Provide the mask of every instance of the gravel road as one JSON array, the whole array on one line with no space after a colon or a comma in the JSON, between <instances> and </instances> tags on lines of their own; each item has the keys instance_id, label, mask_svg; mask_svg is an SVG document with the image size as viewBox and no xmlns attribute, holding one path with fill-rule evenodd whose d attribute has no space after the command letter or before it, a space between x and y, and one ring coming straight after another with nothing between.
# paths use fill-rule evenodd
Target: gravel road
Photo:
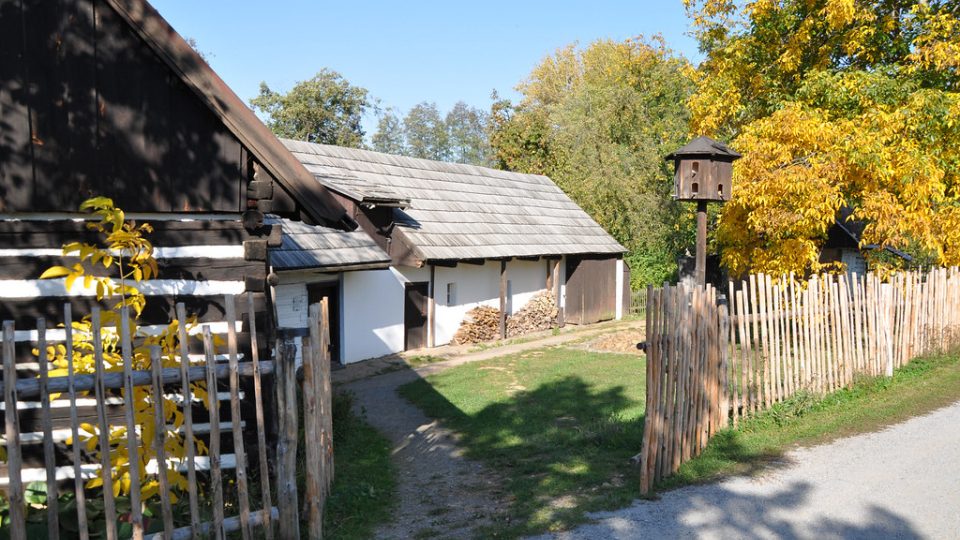
<instances>
[{"instance_id":1,"label":"gravel road","mask_svg":"<svg viewBox=\"0 0 960 540\"><path fill-rule=\"evenodd\" d=\"M595 522L567 532L539 537L543 539L574 540L651 538L739 538L754 539L781 538L839 538L850 539L907 538L960 539L960 403L875 433L855 436L817 447L798 449L787 454L781 466L775 466L756 477L734 477L715 484L688 487L666 492L659 501L637 501L629 508L590 515Z\"/></svg>"}]
</instances>

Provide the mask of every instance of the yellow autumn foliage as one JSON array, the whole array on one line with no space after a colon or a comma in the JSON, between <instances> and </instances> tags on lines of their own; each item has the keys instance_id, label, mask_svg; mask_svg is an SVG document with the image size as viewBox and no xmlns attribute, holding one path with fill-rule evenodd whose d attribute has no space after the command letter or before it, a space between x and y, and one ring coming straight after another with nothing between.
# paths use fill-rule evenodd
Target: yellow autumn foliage
<instances>
[{"instance_id":1,"label":"yellow autumn foliage","mask_svg":"<svg viewBox=\"0 0 960 540\"><path fill-rule=\"evenodd\" d=\"M948 2L893 1L881 4L860 0L759 0L738 6L727 0L685 0L707 58L692 75L698 88L690 100L692 134L705 134L726 140L745 157L735 164L733 200L723 208L716 236L725 265L734 276L755 270L776 274L840 270L839 265L822 265L818 257L828 230L847 207L851 218L865 224L861 246L895 248L910 255L915 264L960 264L960 93L960 8ZM874 248L867 254L874 266L904 264Z\"/></svg>"}]
</instances>

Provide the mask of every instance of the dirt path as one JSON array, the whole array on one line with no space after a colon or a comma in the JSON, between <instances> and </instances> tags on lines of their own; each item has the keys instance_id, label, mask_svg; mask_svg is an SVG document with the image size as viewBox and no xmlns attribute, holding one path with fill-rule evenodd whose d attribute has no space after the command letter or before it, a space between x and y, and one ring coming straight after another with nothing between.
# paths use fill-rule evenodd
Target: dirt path
<instances>
[{"instance_id":1,"label":"dirt path","mask_svg":"<svg viewBox=\"0 0 960 540\"><path fill-rule=\"evenodd\" d=\"M659 501L639 501L627 509L592 514L596 522L569 532L541 537L568 540L655 538L855 538L913 538L960 539L960 402L951 406L878 432L844 439L818 447L795 450L787 454L782 467L775 467L758 477L736 477L714 484L684 488L665 493Z\"/></svg>"},{"instance_id":2,"label":"dirt path","mask_svg":"<svg viewBox=\"0 0 960 540\"><path fill-rule=\"evenodd\" d=\"M642 320L620 323L595 325L556 335L549 335L524 343L503 346L470 353L462 349L452 352L436 351L450 356L446 360L414 369L403 367L394 361L382 360L380 364L360 365L335 372L333 378L340 387L355 394L354 407L365 412L368 421L391 441L394 459L398 473L398 503L392 521L378 529L375 538L471 538L478 527L492 523L504 516L509 504L506 493L501 489L502 483L496 473L465 457L457 446L455 435L438 422L432 420L396 393L397 387L422 377L459 365L543 347L561 344L618 329L642 327ZM385 370L381 375L374 372Z\"/></svg>"}]
</instances>

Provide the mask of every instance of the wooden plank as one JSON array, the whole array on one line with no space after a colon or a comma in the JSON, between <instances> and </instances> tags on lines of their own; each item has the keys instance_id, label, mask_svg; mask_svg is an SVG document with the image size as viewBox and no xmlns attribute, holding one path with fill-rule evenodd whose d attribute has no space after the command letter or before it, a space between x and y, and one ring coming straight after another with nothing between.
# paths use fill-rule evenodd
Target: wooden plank
<instances>
[{"instance_id":1,"label":"wooden plank","mask_svg":"<svg viewBox=\"0 0 960 540\"><path fill-rule=\"evenodd\" d=\"M335 459L333 441L332 387L330 346L331 342L330 331L330 308L328 299L324 297L321 301L321 349L322 353L321 360L321 389L322 395L320 401L323 421L322 432L321 431L326 476L325 481L325 496L329 495L335 475Z\"/></svg>"},{"instance_id":2,"label":"wooden plank","mask_svg":"<svg viewBox=\"0 0 960 540\"><path fill-rule=\"evenodd\" d=\"M652 486L649 467L651 452L651 448L654 443L653 438L653 417L650 412L653 408L653 398L656 393L651 390L654 382L653 373L653 366L657 352L656 317L656 308L658 291L654 289L652 285L648 285L647 290L646 334L647 338L646 365L646 380L645 384L646 390L644 428L643 437L641 443L640 484L640 494L649 494Z\"/></svg>"},{"instance_id":3,"label":"wooden plank","mask_svg":"<svg viewBox=\"0 0 960 540\"><path fill-rule=\"evenodd\" d=\"M278 370L277 379L279 430L276 454L277 466L277 486L278 506L280 510L279 536L284 539L299 539L298 496L296 482L296 461L298 438L298 412L296 391L295 346L287 340L278 344L277 365Z\"/></svg>"},{"instance_id":4,"label":"wooden plank","mask_svg":"<svg viewBox=\"0 0 960 540\"><path fill-rule=\"evenodd\" d=\"M771 332L772 339L771 348L772 355L771 370L771 376L773 380L773 385L774 401L778 402L782 401L784 397L783 382L783 346L782 323L781 288L778 282L773 282L771 277L771 282L768 288L770 304L772 313L771 320L772 325Z\"/></svg>"},{"instance_id":5,"label":"wooden plank","mask_svg":"<svg viewBox=\"0 0 960 540\"><path fill-rule=\"evenodd\" d=\"M508 283L507 274L507 260L501 260L500 263L499 300L499 333L500 339L506 339L507 294Z\"/></svg>"},{"instance_id":6,"label":"wooden plank","mask_svg":"<svg viewBox=\"0 0 960 540\"><path fill-rule=\"evenodd\" d=\"M144 528L141 500L140 464L142 459L140 453L140 441L136 435L137 431L137 425L135 415L135 397L133 381L133 351L131 338L130 315L127 307L123 307L120 314L121 332L121 355L123 363L123 372L124 386L123 393L128 459L130 466L128 470L130 481L130 490L129 495L131 508L130 521L132 528L132 537L138 540L143 538ZM162 421L154 426L157 431L162 431ZM153 399L159 401L157 397L163 394L154 392Z\"/></svg>"},{"instance_id":7,"label":"wooden plank","mask_svg":"<svg viewBox=\"0 0 960 540\"><path fill-rule=\"evenodd\" d=\"M23 397L34 397L39 396L39 381L35 379L21 379L16 381L17 394ZM84 392L94 390L96 386L96 374L92 375L76 375L74 384L77 392ZM111 372L103 375L104 389L123 389L123 373ZM67 392L69 387L68 377L49 377L49 390L51 394ZM164 385L177 383L182 380L179 368L164 368L162 375ZM133 371L134 386L145 386L151 384L152 376L151 371ZM189 368L188 376L191 381L205 380L206 374L206 368L198 366ZM223 379L229 377L229 364L216 364L215 369L215 374L217 378ZM250 376L253 372L253 365L249 362L244 362L239 365L239 373L243 376ZM274 363L270 361L259 362L261 374L270 374L274 372Z\"/></svg>"},{"instance_id":8,"label":"wooden plank","mask_svg":"<svg viewBox=\"0 0 960 540\"><path fill-rule=\"evenodd\" d=\"M205 354L206 376L208 399L208 406L211 428L208 449L210 464L210 478L213 502L213 537L219 540L223 540L225 534L223 529L224 515L224 505L221 466L220 445L221 447L220 432L219 404L216 400L217 382L218 376L214 359L215 349L209 326L203 325L203 339Z\"/></svg>"},{"instance_id":9,"label":"wooden plank","mask_svg":"<svg viewBox=\"0 0 960 540\"><path fill-rule=\"evenodd\" d=\"M247 466L245 455L243 437L243 430L241 426L241 413L239 393L239 364L236 325L237 318L235 297L227 294L224 298L224 304L226 308L226 320L228 324L228 348L230 372L229 378L231 419L235 459L237 464L235 471L237 486L237 495L240 512L241 534L243 540L247 540L251 537L250 522L250 511L248 495Z\"/></svg>"},{"instance_id":10,"label":"wooden plank","mask_svg":"<svg viewBox=\"0 0 960 540\"><path fill-rule=\"evenodd\" d=\"M303 405L305 472L305 498L304 503L307 522L307 537L313 540L322 538L322 495L321 480L322 459L320 437L320 412L318 408L318 385L320 354L323 345L320 335L320 305L314 304L309 307L309 337L303 338L301 347L303 363Z\"/></svg>"},{"instance_id":11,"label":"wooden plank","mask_svg":"<svg viewBox=\"0 0 960 540\"><path fill-rule=\"evenodd\" d=\"M660 398L662 391L662 367L668 350L664 347L667 327L666 329L665 307L669 301L670 288L664 288L659 295L654 322L656 341L656 354L651 358L652 370L652 376L647 390L652 392L652 408L648 413L651 419L651 443L649 449L649 459L645 466L652 485L659 480L657 468L657 463L660 458L661 439L662 435L660 413Z\"/></svg>"},{"instance_id":12,"label":"wooden plank","mask_svg":"<svg viewBox=\"0 0 960 540\"><path fill-rule=\"evenodd\" d=\"M195 459L196 454L193 425L193 415L192 406L187 405L182 408L183 412L184 443L187 469L188 497L190 516L190 523L189 528L192 539L197 540L199 533L197 527L200 520ZM185 306L182 302L176 304L176 315L177 333L180 351L180 359L181 391L185 404L192 404L192 392L189 374L190 362L187 331L186 327L188 319Z\"/></svg>"},{"instance_id":13,"label":"wooden plank","mask_svg":"<svg viewBox=\"0 0 960 540\"><path fill-rule=\"evenodd\" d=\"M861 296L862 288L861 280L857 273L851 273L852 303L852 332L854 363L855 372L859 374L862 373L864 361L862 342L862 321L863 323Z\"/></svg>"},{"instance_id":14,"label":"wooden plank","mask_svg":"<svg viewBox=\"0 0 960 540\"><path fill-rule=\"evenodd\" d=\"M99 308L94 308L92 312L92 336L94 353L95 373L95 395L97 402L97 412L99 432L99 440L101 456L101 467L102 489L104 504L104 512L106 523L106 534L107 540L117 540L117 521L116 510L113 492L112 466L109 436L109 426L107 422L104 402L106 395L104 380L104 369L103 346L101 338L101 317Z\"/></svg>"},{"instance_id":15,"label":"wooden plank","mask_svg":"<svg viewBox=\"0 0 960 540\"><path fill-rule=\"evenodd\" d=\"M5 427L8 474L10 481L6 496L9 508L8 513L11 540L26 540L26 511L23 487L20 476L21 462L21 452L19 436L18 414L5 414ZM4 402L8 406L13 405L10 410L15 411L18 397L15 383L17 375L14 364L15 348L13 339L15 327L12 321L4 321L3 326Z\"/></svg>"},{"instance_id":16,"label":"wooden plank","mask_svg":"<svg viewBox=\"0 0 960 540\"><path fill-rule=\"evenodd\" d=\"M749 379L750 368L751 346L749 332L749 326L746 321L747 307L746 305L747 285L743 280L741 289L737 291L737 302L740 343L740 364L739 368L741 385L739 405L736 417L738 423L748 412L750 397L750 377Z\"/></svg>"},{"instance_id":17,"label":"wooden plank","mask_svg":"<svg viewBox=\"0 0 960 540\"><path fill-rule=\"evenodd\" d=\"M253 368L252 379L253 377L255 413L257 430L258 456L260 476L259 481L261 488L261 500L263 507L267 509L272 508L272 503L270 487L270 478L267 460L265 426L259 355L258 347L252 347L251 352L251 360ZM270 512L263 512L263 530L267 540L273 540L273 520ZM254 301L252 293L247 293L248 312L254 312ZM250 333L256 335L256 327L255 318L250 318Z\"/></svg>"},{"instance_id":18,"label":"wooden plank","mask_svg":"<svg viewBox=\"0 0 960 540\"><path fill-rule=\"evenodd\" d=\"M156 458L162 518L165 538L169 538L174 529L170 487L169 483L167 458L165 444L167 436L166 419L164 408L164 391L162 381L162 351L160 346L150 346L149 351L153 376L153 381L154 437L153 445ZM217 425L211 423L211 430L219 429ZM216 405L215 397L210 400ZM241 468L239 460L237 469Z\"/></svg>"},{"instance_id":19,"label":"wooden plank","mask_svg":"<svg viewBox=\"0 0 960 540\"><path fill-rule=\"evenodd\" d=\"M678 470L683 456L684 432L685 426L689 373L689 362L691 319L691 309L688 292L682 285L678 285L675 291L678 315L677 323L678 335L676 354L672 361L675 369L676 399L672 424L666 427L670 431L671 461L670 472L674 475ZM647 308L648 317L651 308L648 303Z\"/></svg>"},{"instance_id":20,"label":"wooden plank","mask_svg":"<svg viewBox=\"0 0 960 540\"><path fill-rule=\"evenodd\" d=\"M720 361L719 398L716 429L714 429L714 433L718 430L727 427L729 418L730 396L729 389L730 351L730 347L735 345L731 332L732 328L730 321L727 305L718 306L720 311L719 345Z\"/></svg>"},{"instance_id":21,"label":"wooden plank","mask_svg":"<svg viewBox=\"0 0 960 540\"><path fill-rule=\"evenodd\" d=\"M677 340L679 334L677 324L677 315L679 303L679 294L671 294L665 304L664 315L666 340L664 346L666 351L663 374L660 381L661 387L661 429L658 470L658 478L664 478L671 473L672 462L671 449L673 437L671 431L673 411L675 404L675 381Z\"/></svg>"},{"instance_id":22,"label":"wooden plank","mask_svg":"<svg viewBox=\"0 0 960 540\"><path fill-rule=\"evenodd\" d=\"M799 377L802 353L801 349L800 326L800 305L796 279L792 271L789 276L789 291L788 295L789 309L791 316L791 327L792 331L791 338L792 349L793 353L790 362L791 395L795 395L800 389L800 377Z\"/></svg>"},{"instance_id":23,"label":"wooden plank","mask_svg":"<svg viewBox=\"0 0 960 540\"><path fill-rule=\"evenodd\" d=\"M41 393L40 398L42 414L43 444L43 449L46 477L48 539L53 540L59 540L59 490L55 475L56 459L55 448L52 433L52 425L50 413L50 399L47 385L48 381L48 368L46 340L46 320L41 318L37 321L38 339L38 360L40 367L40 379Z\"/></svg>"},{"instance_id":24,"label":"wooden plank","mask_svg":"<svg viewBox=\"0 0 960 540\"><path fill-rule=\"evenodd\" d=\"M740 358L742 347L738 346L739 341L738 339L739 321L743 320L738 315L739 299L736 294L734 284L732 280L728 280L728 301L730 308L730 329L729 344L732 349L729 369L730 385L729 390L731 411L730 416L731 427L736 427L738 423L739 403L739 376L741 363Z\"/></svg>"},{"instance_id":25,"label":"wooden plank","mask_svg":"<svg viewBox=\"0 0 960 540\"><path fill-rule=\"evenodd\" d=\"M761 323L760 327L761 333L762 359L761 357L763 384L763 409L769 408L773 402L771 374L771 356L770 343L771 339L770 322L770 309L768 301L769 283L769 278L763 274L758 275L758 287L759 305L761 317Z\"/></svg>"},{"instance_id":26,"label":"wooden plank","mask_svg":"<svg viewBox=\"0 0 960 540\"><path fill-rule=\"evenodd\" d=\"M77 411L77 392L75 384L75 368L74 364L72 312L69 304L63 306L64 314L65 343L68 374L68 393L70 401L70 413L74 475L74 485L75 501L77 509L78 531L80 540L89 540L89 532L86 511L86 503L84 483L81 473L82 455L83 444L80 440L79 433L79 421Z\"/></svg>"}]
</instances>

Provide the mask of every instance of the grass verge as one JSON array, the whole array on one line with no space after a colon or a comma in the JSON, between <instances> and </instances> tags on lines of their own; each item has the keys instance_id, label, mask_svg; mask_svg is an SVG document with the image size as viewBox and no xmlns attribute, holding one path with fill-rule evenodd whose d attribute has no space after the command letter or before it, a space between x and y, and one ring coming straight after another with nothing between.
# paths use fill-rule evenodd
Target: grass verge
<instances>
[{"instance_id":1,"label":"grass verge","mask_svg":"<svg viewBox=\"0 0 960 540\"><path fill-rule=\"evenodd\" d=\"M440 418L459 433L468 456L484 462L503 479L512 501L510 514L496 530L486 531L487 536L512 536L566 528L583 520L583 512L623 506L637 495L629 458L640 449L645 391L643 360L637 356L599 353L554 347L464 365L401 387L400 393L434 418Z\"/></svg>"},{"instance_id":2,"label":"grass verge","mask_svg":"<svg viewBox=\"0 0 960 540\"><path fill-rule=\"evenodd\" d=\"M745 422L736 430L724 430L712 439L701 456L681 466L678 474L665 480L656 487L660 490L709 481L725 475L753 472L781 456L792 447L814 445L847 436L874 431L950 404L960 399L960 356L943 356L917 359L895 372L892 378L863 378L850 387L820 398L809 394L800 394Z\"/></svg>"},{"instance_id":3,"label":"grass verge","mask_svg":"<svg viewBox=\"0 0 960 540\"><path fill-rule=\"evenodd\" d=\"M352 395L338 392L333 399L333 414L335 461L335 480L326 503L324 519L324 537L332 539L355 539L372 538L375 527L389 519L394 502L395 492L395 471L390 459L390 446L387 440L366 422L364 418L351 412Z\"/></svg>"}]
</instances>

